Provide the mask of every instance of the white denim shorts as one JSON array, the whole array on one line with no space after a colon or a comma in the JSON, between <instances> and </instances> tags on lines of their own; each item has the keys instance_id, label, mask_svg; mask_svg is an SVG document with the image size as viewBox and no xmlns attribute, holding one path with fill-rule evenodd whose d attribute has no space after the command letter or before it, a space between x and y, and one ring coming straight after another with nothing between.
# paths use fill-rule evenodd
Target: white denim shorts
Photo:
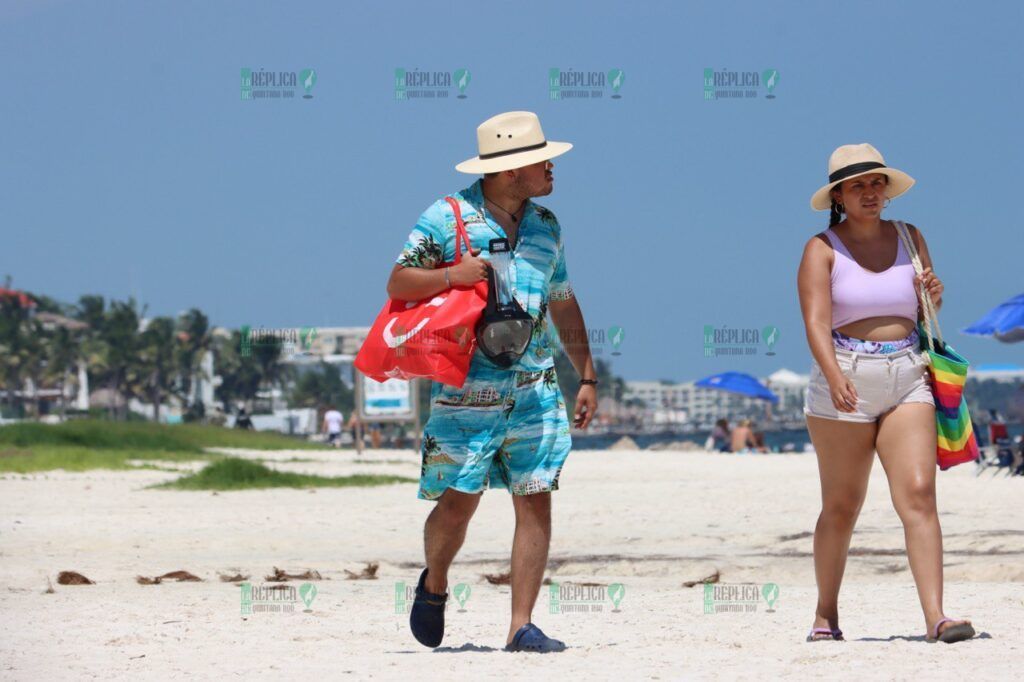
<instances>
[{"instance_id":1,"label":"white denim shorts","mask_svg":"<svg viewBox=\"0 0 1024 682\"><path fill-rule=\"evenodd\" d=\"M809 384L805 394L804 413L811 416L850 422L870 423L902 403L925 403L934 405L927 366L927 356L924 352L911 348L888 354L878 353L859 353L834 347L836 358L842 372L853 381L858 397L854 412L841 412L833 405L829 385L818 363L813 361Z\"/></svg>"}]
</instances>

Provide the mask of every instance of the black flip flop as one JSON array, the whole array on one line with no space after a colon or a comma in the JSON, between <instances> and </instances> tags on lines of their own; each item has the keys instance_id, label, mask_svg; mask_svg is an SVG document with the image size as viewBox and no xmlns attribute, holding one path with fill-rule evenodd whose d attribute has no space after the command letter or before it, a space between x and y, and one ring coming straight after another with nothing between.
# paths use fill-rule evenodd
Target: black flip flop
<instances>
[{"instance_id":1,"label":"black flip flop","mask_svg":"<svg viewBox=\"0 0 1024 682\"><path fill-rule=\"evenodd\" d=\"M975 636L975 631L971 624L967 623L962 623L945 628L941 633L937 633L940 625L946 622L952 622L957 619L948 618L944 617L937 622L933 628L933 633L926 634L926 641L930 643L940 642L953 643L966 640Z\"/></svg>"},{"instance_id":2,"label":"black flip flop","mask_svg":"<svg viewBox=\"0 0 1024 682\"><path fill-rule=\"evenodd\" d=\"M806 640L807 642L826 641L845 641L841 630L837 628L836 629L824 628L813 628L808 635ZM815 635L828 635L826 636L816 637Z\"/></svg>"}]
</instances>

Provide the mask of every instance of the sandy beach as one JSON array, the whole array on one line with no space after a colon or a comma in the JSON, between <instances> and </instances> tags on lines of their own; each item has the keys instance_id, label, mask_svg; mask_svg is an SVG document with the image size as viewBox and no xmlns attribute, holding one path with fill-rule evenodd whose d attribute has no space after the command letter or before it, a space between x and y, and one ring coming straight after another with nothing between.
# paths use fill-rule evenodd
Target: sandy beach
<instances>
[{"instance_id":1,"label":"sandy beach","mask_svg":"<svg viewBox=\"0 0 1024 682\"><path fill-rule=\"evenodd\" d=\"M954 646L923 642L923 620L903 549L903 533L878 462L855 536L840 605L846 643L804 643L815 603L811 535L818 511L819 489L814 455L737 456L665 451L578 452L570 457L554 500L554 535L548 574L556 586L543 586L534 622L572 647L560 655L535 656L502 652L509 610L508 585L491 585L482 575L506 571L514 521L508 494L499 490L486 492L449 582L469 586L451 599L444 645L435 652L418 645L409 634L403 596L422 565L422 524L431 504L417 499L414 483L365 488L280 489L214 493L146 489L177 474L163 471L56 472L0 476L0 672L9 680L108 678L156 679L241 677L468 678L508 676L677 679L837 678L842 679L920 679L922 674L1004 680L1024 662L1024 526L1020 517L1021 480L975 474L971 465L938 474L938 497L946 551L946 611L973 619L980 637ZM277 469L322 474L389 473L417 478L420 460L414 451L263 452L231 451L242 456L276 460ZM274 568L321 573L308 610L300 598L294 611L241 613L241 587L220 581L218 575L239 572L261 587ZM712 595L712 605L733 604L731 594L756 594L752 604L708 609L704 588L682 586L719 571L722 591ZM153 576L181 569L204 581L138 585L136 575ZM62 570L78 571L97 583L83 586L57 585ZM380 563L376 580L348 580L345 571L358 573L370 562ZM760 594L768 582L779 588L770 606Z\"/></svg>"}]
</instances>

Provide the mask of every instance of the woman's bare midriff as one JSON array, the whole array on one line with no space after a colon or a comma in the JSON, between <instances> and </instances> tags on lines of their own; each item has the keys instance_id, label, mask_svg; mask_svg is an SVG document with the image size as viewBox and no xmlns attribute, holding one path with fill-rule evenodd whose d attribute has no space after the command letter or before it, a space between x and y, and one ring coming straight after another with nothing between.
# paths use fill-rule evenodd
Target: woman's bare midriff
<instances>
[{"instance_id":1,"label":"woman's bare midriff","mask_svg":"<svg viewBox=\"0 0 1024 682\"><path fill-rule=\"evenodd\" d=\"M916 322L903 317L884 316L863 319L852 322L836 329L841 333L847 336L863 340L878 341L893 341L905 338L916 328Z\"/></svg>"}]
</instances>

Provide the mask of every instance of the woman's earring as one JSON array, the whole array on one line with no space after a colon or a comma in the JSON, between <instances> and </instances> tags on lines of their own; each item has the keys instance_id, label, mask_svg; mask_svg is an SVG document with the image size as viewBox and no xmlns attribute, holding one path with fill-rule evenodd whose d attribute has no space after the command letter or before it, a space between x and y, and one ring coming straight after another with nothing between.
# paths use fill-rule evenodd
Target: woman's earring
<instances>
[{"instance_id":1,"label":"woman's earring","mask_svg":"<svg viewBox=\"0 0 1024 682\"><path fill-rule=\"evenodd\" d=\"M883 208L888 208L891 202L891 198L887 198L884 203Z\"/></svg>"}]
</instances>

